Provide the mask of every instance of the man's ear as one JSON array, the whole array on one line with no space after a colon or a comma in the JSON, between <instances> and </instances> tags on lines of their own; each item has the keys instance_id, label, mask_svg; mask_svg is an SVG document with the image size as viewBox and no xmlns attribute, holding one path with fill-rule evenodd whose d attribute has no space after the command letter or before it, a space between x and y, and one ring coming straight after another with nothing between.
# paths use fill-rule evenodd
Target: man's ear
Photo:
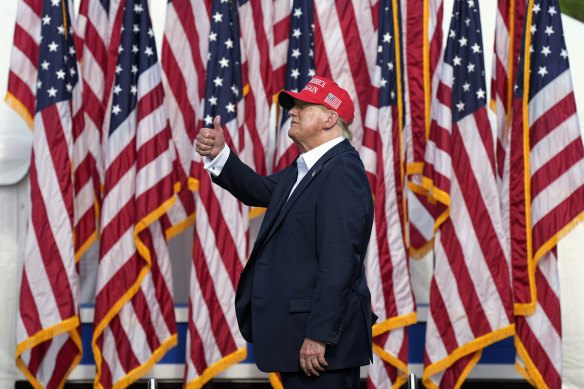
<instances>
[{"instance_id":1,"label":"man's ear","mask_svg":"<svg viewBox=\"0 0 584 389\"><path fill-rule=\"evenodd\" d=\"M333 128L336 124L338 120L339 116L337 112L333 111L328 111L327 114L328 116L324 124L324 128L328 129Z\"/></svg>"}]
</instances>

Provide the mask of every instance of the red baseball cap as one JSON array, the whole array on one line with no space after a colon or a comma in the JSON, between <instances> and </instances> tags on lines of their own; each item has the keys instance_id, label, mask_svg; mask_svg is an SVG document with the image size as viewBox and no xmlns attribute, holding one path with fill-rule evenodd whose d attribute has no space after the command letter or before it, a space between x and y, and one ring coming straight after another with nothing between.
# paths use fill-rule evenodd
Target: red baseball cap
<instances>
[{"instance_id":1,"label":"red baseball cap","mask_svg":"<svg viewBox=\"0 0 584 389\"><path fill-rule=\"evenodd\" d=\"M310 103L320 104L334 111L349 125L354 118L354 105L347 91L338 86L338 84L331 80L320 76L314 76L304 88L303 90L298 93L287 91L280 92L278 99L279 104L284 108L289 110L295 106L294 99Z\"/></svg>"}]
</instances>

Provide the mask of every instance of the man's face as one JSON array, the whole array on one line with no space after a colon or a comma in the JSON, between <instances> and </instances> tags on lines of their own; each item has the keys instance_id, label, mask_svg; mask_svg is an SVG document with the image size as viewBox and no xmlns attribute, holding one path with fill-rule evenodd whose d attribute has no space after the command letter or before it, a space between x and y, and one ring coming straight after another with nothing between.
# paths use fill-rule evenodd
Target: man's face
<instances>
[{"instance_id":1,"label":"man's face","mask_svg":"<svg viewBox=\"0 0 584 389\"><path fill-rule=\"evenodd\" d=\"M322 143L322 135L328 115L319 105L309 103L294 99L295 103L294 107L290 109L289 113L291 117L291 123L288 135L300 148L304 152L312 149L318 146Z\"/></svg>"}]
</instances>

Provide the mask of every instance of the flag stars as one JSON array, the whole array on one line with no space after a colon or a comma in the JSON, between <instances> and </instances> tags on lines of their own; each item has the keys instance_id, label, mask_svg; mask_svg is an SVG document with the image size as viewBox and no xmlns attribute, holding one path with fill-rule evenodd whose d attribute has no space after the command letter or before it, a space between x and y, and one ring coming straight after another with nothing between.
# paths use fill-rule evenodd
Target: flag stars
<instances>
[{"instance_id":1,"label":"flag stars","mask_svg":"<svg viewBox=\"0 0 584 389\"><path fill-rule=\"evenodd\" d=\"M557 12L555 8L555 6L551 6L548 8L548 12L553 18L553 16L558 13Z\"/></svg>"},{"instance_id":2,"label":"flag stars","mask_svg":"<svg viewBox=\"0 0 584 389\"><path fill-rule=\"evenodd\" d=\"M59 45L56 42L52 41L54 42L50 42L52 43L48 45L50 53L51 52L56 52L58 48Z\"/></svg>"},{"instance_id":3,"label":"flag stars","mask_svg":"<svg viewBox=\"0 0 584 389\"><path fill-rule=\"evenodd\" d=\"M456 33L455 30L450 30L449 38L450 36L450 38L454 38L456 37Z\"/></svg>"},{"instance_id":4,"label":"flag stars","mask_svg":"<svg viewBox=\"0 0 584 389\"><path fill-rule=\"evenodd\" d=\"M468 82L464 82L466 83L462 85L463 89L463 91L467 92L470 91L470 84Z\"/></svg>"},{"instance_id":5,"label":"flag stars","mask_svg":"<svg viewBox=\"0 0 584 389\"><path fill-rule=\"evenodd\" d=\"M298 69L296 68L294 69L292 69L291 73L291 77L295 78L296 80L300 75L300 73Z\"/></svg>"},{"instance_id":6,"label":"flag stars","mask_svg":"<svg viewBox=\"0 0 584 389\"><path fill-rule=\"evenodd\" d=\"M207 114L204 119L206 125L211 125L213 122L213 117L212 119L211 115Z\"/></svg>"},{"instance_id":7,"label":"flag stars","mask_svg":"<svg viewBox=\"0 0 584 389\"><path fill-rule=\"evenodd\" d=\"M118 54L121 54L124 50L123 46L120 45L118 49Z\"/></svg>"},{"instance_id":8,"label":"flag stars","mask_svg":"<svg viewBox=\"0 0 584 389\"><path fill-rule=\"evenodd\" d=\"M65 87L66 87L67 91L67 92L71 92L73 87L72 86L70 83L67 83Z\"/></svg>"},{"instance_id":9,"label":"flag stars","mask_svg":"<svg viewBox=\"0 0 584 389\"><path fill-rule=\"evenodd\" d=\"M42 19L43 26L44 25L49 25L51 20L51 17L49 15L45 15Z\"/></svg>"},{"instance_id":10,"label":"flag stars","mask_svg":"<svg viewBox=\"0 0 584 389\"><path fill-rule=\"evenodd\" d=\"M311 69L313 68L309 69L308 74L309 77L313 77L315 74L315 69Z\"/></svg>"},{"instance_id":11,"label":"flag stars","mask_svg":"<svg viewBox=\"0 0 584 389\"><path fill-rule=\"evenodd\" d=\"M132 65L131 68L131 73L135 75L138 73L138 67L136 65Z\"/></svg>"},{"instance_id":12,"label":"flag stars","mask_svg":"<svg viewBox=\"0 0 584 389\"><path fill-rule=\"evenodd\" d=\"M118 115L121 111L121 107L117 104L112 107L112 112L114 115Z\"/></svg>"},{"instance_id":13,"label":"flag stars","mask_svg":"<svg viewBox=\"0 0 584 389\"><path fill-rule=\"evenodd\" d=\"M477 99L484 99L486 95L486 91L482 90L482 88L478 88L480 89L476 91Z\"/></svg>"},{"instance_id":14,"label":"flag stars","mask_svg":"<svg viewBox=\"0 0 584 389\"><path fill-rule=\"evenodd\" d=\"M295 7L293 16L299 18L301 17L303 13L302 12L301 8L296 8Z\"/></svg>"},{"instance_id":15,"label":"flag stars","mask_svg":"<svg viewBox=\"0 0 584 389\"><path fill-rule=\"evenodd\" d=\"M394 70L394 66L393 62L389 62L387 63L388 69L389 71L393 71Z\"/></svg>"},{"instance_id":16,"label":"flag stars","mask_svg":"<svg viewBox=\"0 0 584 389\"><path fill-rule=\"evenodd\" d=\"M65 29L63 25L61 25L57 27L58 33L58 34L63 35L64 35L65 31Z\"/></svg>"},{"instance_id":17,"label":"flag stars","mask_svg":"<svg viewBox=\"0 0 584 389\"><path fill-rule=\"evenodd\" d=\"M136 54L137 53L139 52L139 49L137 45L132 45L132 53Z\"/></svg>"},{"instance_id":18,"label":"flag stars","mask_svg":"<svg viewBox=\"0 0 584 389\"><path fill-rule=\"evenodd\" d=\"M133 10L135 13L139 14L143 12L144 10L141 4L135 4Z\"/></svg>"},{"instance_id":19,"label":"flag stars","mask_svg":"<svg viewBox=\"0 0 584 389\"><path fill-rule=\"evenodd\" d=\"M535 24L532 24L531 28L530 29L531 34L533 35L537 30L537 28Z\"/></svg>"},{"instance_id":20,"label":"flag stars","mask_svg":"<svg viewBox=\"0 0 584 389\"><path fill-rule=\"evenodd\" d=\"M121 65L117 64L116 66L115 73L118 74L123 71L123 69Z\"/></svg>"},{"instance_id":21,"label":"flag stars","mask_svg":"<svg viewBox=\"0 0 584 389\"><path fill-rule=\"evenodd\" d=\"M208 100L211 105L213 106L217 105L217 97L213 96L211 96Z\"/></svg>"},{"instance_id":22,"label":"flag stars","mask_svg":"<svg viewBox=\"0 0 584 389\"><path fill-rule=\"evenodd\" d=\"M552 35L553 33L554 35L554 31L552 26L550 25L551 26L547 26L545 30L545 34L549 35L548 36L548 37Z\"/></svg>"},{"instance_id":23,"label":"flag stars","mask_svg":"<svg viewBox=\"0 0 584 389\"><path fill-rule=\"evenodd\" d=\"M219 23L222 22L223 15L221 13L217 12L212 16L213 18L215 23Z\"/></svg>"},{"instance_id":24,"label":"flag stars","mask_svg":"<svg viewBox=\"0 0 584 389\"><path fill-rule=\"evenodd\" d=\"M460 57L456 56L453 58L453 62L454 66L460 66L462 61L462 59Z\"/></svg>"},{"instance_id":25,"label":"flag stars","mask_svg":"<svg viewBox=\"0 0 584 389\"><path fill-rule=\"evenodd\" d=\"M51 0L51 5L54 7L56 7L60 5L61 1L62 0Z\"/></svg>"},{"instance_id":26,"label":"flag stars","mask_svg":"<svg viewBox=\"0 0 584 389\"><path fill-rule=\"evenodd\" d=\"M66 73L61 69L60 69L56 72L57 79L65 79L65 77Z\"/></svg>"},{"instance_id":27,"label":"flag stars","mask_svg":"<svg viewBox=\"0 0 584 389\"><path fill-rule=\"evenodd\" d=\"M137 93L137 89L136 85L132 85L130 88L130 92L134 95L138 94Z\"/></svg>"},{"instance_id":28,"label":"flag stars","mask_svg":"<svg viewBox=\"0 0 584 389\"><path fill-rule=\"evenodd\" d=\"M471 21L470 18L467 18L465 21L466 26L469 26Z\"/></svg>"},{"instance_id":29,"label":"flag stars","mask_svg":"<svg viewBox=\"0 0 584 389\"><path fill-rule=\"evenodd\" d=\"M133 31L134 33L138 33L140 32L140 28L138 24L134 24L133 27Z\"/></svg>"},{"instance_id":30,"label":"flag stars","mask_svg":"<svg viewBox=\"0 0 584 389\"><path fill-rule=\"evenodd\" d=\"M71 56L75 55L75 50L73 46L70 46L69 49L69 53Z\"/></svg>"},{"instance_id":31,"label":"flag stars","mask_svg":"<svg viewBox=\"0 0 584 389\"><path fill-rule=\"evenodd\" d=\"M234 41L229 38L226 42L225 40L225 44L228 49L232 49L234 46Z\"/></svg>"},{"instance_id":32,"label":"flag stars","mask_svg":"<svg viewBox=\"0 0 584 389\"><path fill-rule=\"evenodd\" d=\"M456 106L459 112L464 110L465 105L464 102L460 101Z\"/></svg>"},{"instance_id":33,"label":"flag stars","mask_svg":"<svg viewBox=\"0 0 584 389\"><path fill-rule=\"evenodd\" d=\"M461 37L463 38L459 39L459 43L461 47L462 47L466 46L468 41L466 37Z\"/></svg>"},{"instance_id":34,"label":"flag stars","mask_svg":"<svg viewBox=\"0 0 584 389\"><path fill-rule=\"evenodd\" d=\"M551 55L551 51L549 46L544 46L542 49L541 54L542 54L547 57L550 53Z\"/></svg>"},{"instance_id":35,"label":"flag stars","mask_svg":"<svg viewBox=\"0 0 584 389\"><path fill-rule=\"evenodd\" d=\"M50 98L51 97L56 97L57 90L53 87L51 87L51 88L47 90L47 92Z\"/></svg>"},{"instance_id":36,"label":"flag stars","mask_svg":"<svg viewBox=\"0 0 584 389\"><path fill-rule=\"evenodd\" d=\"M295 50L294 48L291 55L292 57L297 59L301 54L300 49L295 48Z\"/></svg>"},{"instance_id":37,"label":"flag stars","mask_svg":"<svg viewBox=\"0 0 584 389\"><path fill-rule=\"evenodd\" d=\"M154 37L154 33L152 28L150 27L148 31L148 34L150 38L153 38Z\"/></svg>"},{"instance_id":38,"label":"flag stars","mask_svg":"<svg viewBox=\"0 0 584 389\"><path fill-rule=\"evenodd\" d=\"M76 73L76 71L74 67L70 68L70 73L71 77L74 77Z\"/></svg>"},{"instance_id":39,"label":"flag stars","mask_svg":"<svg viewBox=\"0 0 584 389\"><path fill-rule=\"evenodd\" d=\"M223 57L222 57L220 61L219 62L219 63L221 67L221 68L225 68L229 66L229 60L227 58Z\"/></svg>"},{"instance_id":40,"label":"flag stars","mask_svg":"<svg viewBox=\"0 0 584 389\"><path fill-rule=\"evenodd\" d=\"M209 36L209 41L216 41L217 39L217 33L213 32L211 32Z\"/></svg>"},{"instance_id":41,"label":"flag stars","mask_svg":"<svg viewBox=\"0 0 584 389\"><path fill-rule=\"evenodd\" d=\"M298 39L302 34L300 29L298 28L296 29L294 29L292 35L293 37Z\"/></svg>"},{"instance_id":42,"label":"flag stars","mask_svg":"<svg viewBox=\"0 0 584 389\"><path fill-rule=\"evenodd\" d=\"M539 67L539 69L537 73L543 78L548 72L546 67L544 65L543 67Z\"/></svg>"},{"instance_id":43,"label":"flag stars","mask_svg":"<svg viewBox=\"0 0 584 389\"><path fill-rule=\"evenodd\" d=\"M567 59L568 55L567 51L566 49L562 49L560 55L562 58Z\"/></svg>"},{"instance_id":44,"label":"flag stars","mask_svg":"<svg viewBox=\"0 0 584 389\"><path fill-rule=\"evenodd\" d=\"M471 48L474 54L475 53L479 53L481 52L481 48L479 44L475 42L475 43Z\"/></svg>"},{"instance_id":45,"label":"flag stars","mask_svg":"<svg viewBox=\"0 0 584 389\"><path fill-rule=\"evenodd\" d=\"M391 43L392 36L389 33L385 33L383 36L383 42L386 43Z\"/></svg>"},{"instance_id":46,"label":"flag stars","mask_svg":"<svg viewBox=\"0 0 584 389\"><path fill-rule=\"evenodd\" d=\"M48 70L50 64L49 64L46 60L41 63L41 69L44 70Z\"/></svg>"},{"instance_id":47,"label":"flag stars","mask_svg":"<svg viewBox=\"0 0 584 389\"><path fill-rule=\"evenodd\" d=\"M468 6L469 8L473 8L475 6L474 1L475 0L467 0Z\"/></svg>"},{"instance_id":48,"label":"flag stars","mask_svg":"<svg viewBox=\"0 0 584 389\"><path fill-rule=\"evenodd\" d=\"M467 66L467 70L469 73L474 72L475 68L475 64L469 63Z\"/></svg>"},{"instance_id":49,"label":"flag stars","mask_svg":"<svg viewBox=\"0 0 584 389\"><path fill-rule=\"evenodd\" d=\"M215 87L219 87L223 86L223 79L219 77L216 77L213 81L213 82L215 85Z\"/></svg>"},{"instance_id":50,"label":"flag stars","mask_svg":"<svg viewBox=\"0 0 584 389\"><path fill-rule=\"evenodd\" d=\"M541 7L539 3L535 4L534 2L533 7L533 13L537 14L541 11Z\"/></svg>"},{"instance_id":51,"label":"flag stars","mask_svg":"<svg viewBox=\"0 0 584 389\"><path fill-rule=\"evenodd\" d=\"M113 93L116 95L120 95L118 94L122 92L122 89L120 85L118 84L117 83L114 87Z\"/></svg>"},{"instance_id":52,"label":"flag stars","mask_svg":"<svg viewBox=\"0 0 584 389\"><path fill-rule=\"evenodd\" d=\"M149 56L152 56L154 53L151 47L147 46L144 51L145 54Z\"/></svg>"},{"instance_id":53,"label":"flag stars","mask_svg":"<svg viewBox=\"0 0 584 389\"><path fill-rule=\"evenodd\" d=\"M237 97L239 95L239 91L237 87L234 85L232 85L230 89L232 90L233 94Z\"/></svg>"},{"instance_id":54,"label":"flag stars","mask_svg":"<svg viewBox=\"0 0 584 389\"><path fill-rule=\"evenodd\" d=\"M235 106L234 104L230 102L230 103L225 106L225 107L228 113L229 112L235 112Z\"/></svg>"},{"instance_id":55,"label":"flag stars","mask_svg":"<svg viewBox=\"0 0 584 389\"><path fill-rule=\"evenodd\" d=\"M380 81L380 83L379 87L382 88L386 87L387 86L387 82L389 82L383 78Z\"/></svg>"}]
</instances>

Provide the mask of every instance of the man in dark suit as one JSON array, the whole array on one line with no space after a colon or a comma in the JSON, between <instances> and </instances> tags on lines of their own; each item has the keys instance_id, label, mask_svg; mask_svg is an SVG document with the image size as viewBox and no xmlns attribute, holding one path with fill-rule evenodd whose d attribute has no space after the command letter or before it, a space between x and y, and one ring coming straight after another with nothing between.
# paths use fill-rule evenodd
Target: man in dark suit
<instances>
[{"instance_id":1,"label":"man in dark suit","mask_svg":"<svg viewBox=\"0 0 584 389\"><path fill-rule=\"evenodd\" d=\"M235 302L238 323L243 337L254 345L255 360L259 369L268 372L279 371L285 388L359 388L359 367L370 363L372 318L370 296L365 277L364 261L373 221L372 195L363 165L357 152L349 142L352 135L348 127L354 117L354 106L348 93L331 80L315 76L300 93L282 92L279 96L279 104L290 112L291 122L288 134L301 149L303 153L286 169L265 177L257 174L226 147L219 117L214 118L214 129L203 128L197 137L195 148L199 154L208 158L205 167L211 174L213 181L230 192L245 204L267 208L252 252L239 280Z\"/></svg>"}]
</instances>

